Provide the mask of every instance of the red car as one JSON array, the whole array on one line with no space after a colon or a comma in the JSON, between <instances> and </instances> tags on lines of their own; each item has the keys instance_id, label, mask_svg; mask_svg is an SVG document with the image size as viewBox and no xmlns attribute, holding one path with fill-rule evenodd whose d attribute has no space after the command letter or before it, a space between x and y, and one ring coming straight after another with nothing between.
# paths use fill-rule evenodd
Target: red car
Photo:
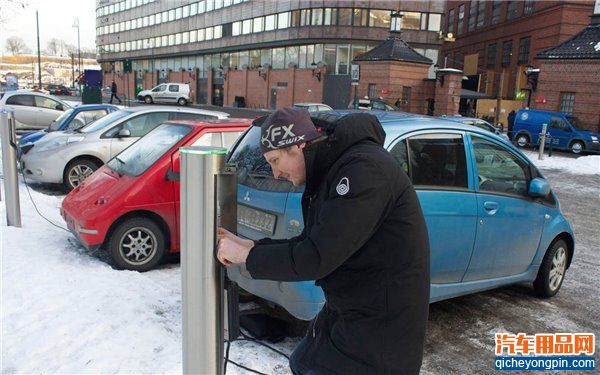
<instances>
[{"instance_id":1,"label":"red car","mask_svg":"<svg viewBox=\"0 0 600 375\"><path fill-rule=\"evenodd\" d=\"M108 252L117 268L144 271L152 269L169 253L180 252L180 184L175 176L180 172L179 148L187 146L214 146L230 148L241 133L251 124L251 120L230 118L201 121L173 121L162 124L109 161L68 194L62 202L61 213L69 228L87 249L103 248Z\"/></svg>"}]
</instances>

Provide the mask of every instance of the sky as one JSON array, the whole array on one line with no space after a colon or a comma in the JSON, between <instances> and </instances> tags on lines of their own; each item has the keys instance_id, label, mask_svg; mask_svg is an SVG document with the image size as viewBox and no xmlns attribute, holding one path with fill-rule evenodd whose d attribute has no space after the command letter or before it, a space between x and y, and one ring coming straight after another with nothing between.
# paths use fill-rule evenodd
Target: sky
<instances>
[{"instance_id":1,"label":"sky","mask_svg":"<svg viewBox=\"0 0 600 375\"><path fill-rule=\"evenodd\" d=\"M95 50L95 0L0 0L0 46L2 50L0 54L8 54L5 50L5 40L12 36L20 36L32 51L37 51L36 28L36 18L35 13L38 9L40 32L40 48L44 50L48 41L53 38L61 39L68 43L77 46L77 29L72 26L75 18L79 18L81 48L91 48Z\"/></svg>"}]
</instances>

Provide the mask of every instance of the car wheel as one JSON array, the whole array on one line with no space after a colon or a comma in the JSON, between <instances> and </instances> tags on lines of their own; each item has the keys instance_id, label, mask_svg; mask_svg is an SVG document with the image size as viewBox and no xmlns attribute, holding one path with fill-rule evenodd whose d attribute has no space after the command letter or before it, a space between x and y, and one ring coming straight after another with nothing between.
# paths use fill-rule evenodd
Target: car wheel
<instances>
[{"instance_id":1,"label":"car wheel","mask_svg":"<svg viewBox=\"0 0 600 375\"><path fill-rule=\"evenodd\" d=\"M153 102L153 101L152 97L148 95L149 96L145 96L144 98L144 102L147 104L152 104Z\"/></svg>"},{"instance_id":2,"label":"car wheel","mask_svg":"<svg viewBox=\"0 0 600 375\"><path fill-rule=\"evenodd\" d=\"M584 148L584 146L582 142L578 141L574 141L571 145L570 147L571 151L575 154L580 154L583 152Z\"/></svg>"},{"instance_id":3,"label":"car wheel","mask_svg":"<svg viewBox=\"0 0 600 375\"><path fill-rule=\"evenodd\" d=\"M181 106L185 106L187 104L187 100L184 98L179 98L178 100L178 104Z\"/></svg>"},{"instance_id":4,"label":"car wheel","mask_svg":"<svg viewBox=\"0 0 600 375\"><path fill-rule=\"evenodd\" d=\"M119 225L110 236L108 244L108 251L112 259L115 266L120 269L126 269L144 272L152 269L162 261L166 250L165 235L159 226L153 220L146 218L140 217L127 220Z\"/></svg>"},{"instance_id":5,"label":"car wheel","mask_svg":"<svg viewBox=\"0 0 600 375\"><path fill-rule=\"evenodd\" d=\"M81 159L70 162L66 168L63 177L63 185L70 191L76 187L90 175L99 168L99 165L92 161L88 159Z\"/></svg>"},{"instance_id":6,"label":"car wheel","mask_svg":"<svg viewBox=\"0 0 600 375\"><path fill-rule=\"evenodd\" d=\"M519 134L518 136L517 134L516 142L519 147L526 147L529 143L529 138L527 135L523 134Z\"/></svg>"},{"instance_id":7,"label":"car wheel","mask_svg":"<svg viewBox=\"0 0 600 375\"><path fill-rule=\"evenodd\" d=\"M558 240L553 243L548 250L545 255L540 266L537 277L533 284L536 294L541 297L546 298L554 296L559 290L562 284L567 267L567 263L569 254L568 246L564 240Z\"/></svg>"}]
</instances>

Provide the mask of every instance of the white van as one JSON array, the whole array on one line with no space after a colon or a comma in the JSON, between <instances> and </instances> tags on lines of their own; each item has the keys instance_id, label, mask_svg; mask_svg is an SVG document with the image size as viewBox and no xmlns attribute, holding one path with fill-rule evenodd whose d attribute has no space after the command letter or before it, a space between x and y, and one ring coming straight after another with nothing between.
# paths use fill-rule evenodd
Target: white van
<instances>
[{"instance_id":1,"label":"white van","mask_svg":"<svg viewBox=\"0 0 600 375\"><path fill-rule=\"evenodd\" d=\"M138 93L137 99L148 104L155 103L176 103L182 106L186 105L191 101L190 96L190 89L189 84L179 83L163 83L150 90L143 90Z\"/></svg>"}]
</instances>

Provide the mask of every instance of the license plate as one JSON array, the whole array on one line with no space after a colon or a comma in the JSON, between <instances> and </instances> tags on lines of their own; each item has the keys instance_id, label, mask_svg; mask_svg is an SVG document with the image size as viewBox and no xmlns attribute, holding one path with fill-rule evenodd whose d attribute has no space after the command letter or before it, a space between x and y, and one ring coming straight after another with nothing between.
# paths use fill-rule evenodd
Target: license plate
<instances>
[{"instance_id":1,"label":"license plate","mask_svg":"<svg viewBox=\"0 0 600 375\"><path fill-rule=\"evenodd\" d=\"M272 214L262 211L258 210L242 205L238 205L237 211L238 219L238 224L239 224L268 235L273 235L275 227L276 220L276 216Z\"/></svg>"}]
</instances>

